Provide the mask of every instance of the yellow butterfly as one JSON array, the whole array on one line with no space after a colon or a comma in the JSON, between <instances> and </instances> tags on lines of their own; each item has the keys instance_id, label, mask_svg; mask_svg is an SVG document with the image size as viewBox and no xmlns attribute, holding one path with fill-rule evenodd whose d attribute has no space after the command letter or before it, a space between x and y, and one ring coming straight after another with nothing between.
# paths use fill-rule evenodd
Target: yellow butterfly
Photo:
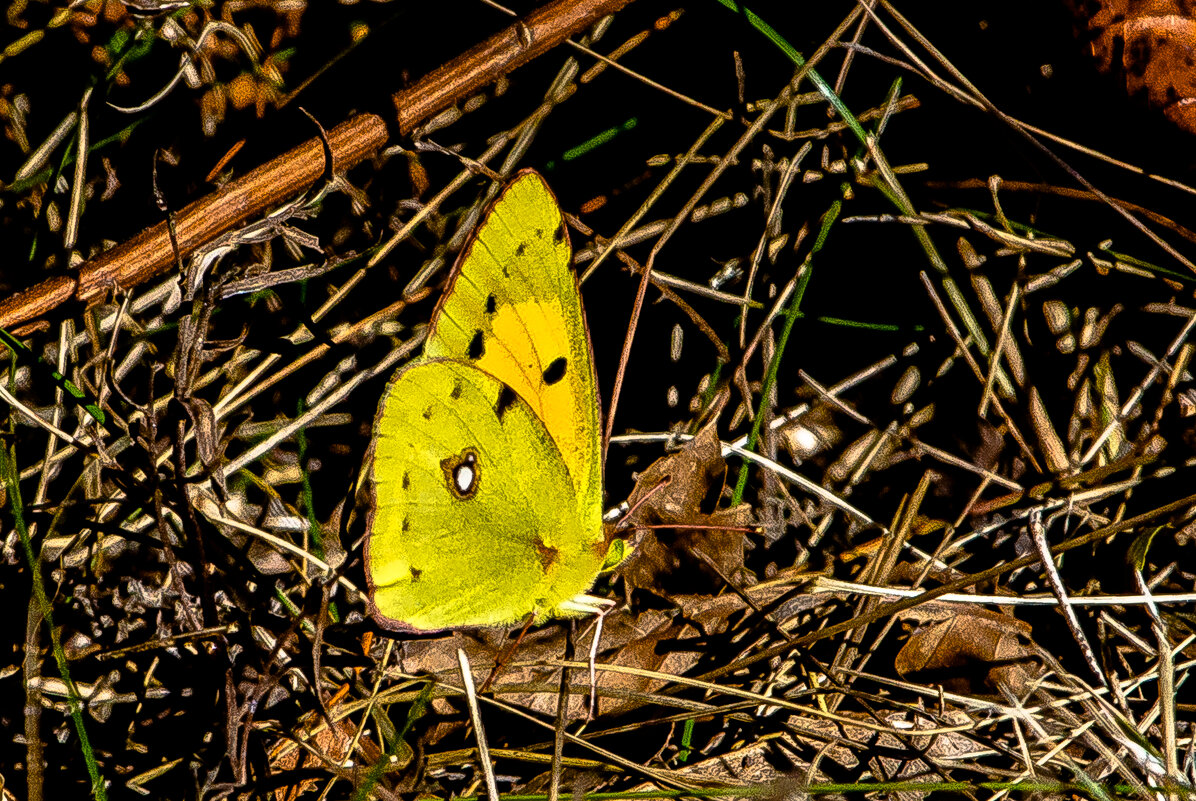
<instances>
[{"instance_id":1,"label":"yellow butterfly","mask_svg":"<svg viewBox=\"0 0 1196 801\"><path fill-rule=\"evenodd\" d=\"M432 318L422 357L399 370L388 386L379 407L364 477L375 501L367 519L365 561L373 615L380 625L397 630L437 630L461 626L509 624L529 616L558 617L596 611L599 600L585 595L605 563L608 547L603 527L600 413L591 348L562 212L542 176L525 169L503 188L459 257Z\"/></svg>"}]
</instances>

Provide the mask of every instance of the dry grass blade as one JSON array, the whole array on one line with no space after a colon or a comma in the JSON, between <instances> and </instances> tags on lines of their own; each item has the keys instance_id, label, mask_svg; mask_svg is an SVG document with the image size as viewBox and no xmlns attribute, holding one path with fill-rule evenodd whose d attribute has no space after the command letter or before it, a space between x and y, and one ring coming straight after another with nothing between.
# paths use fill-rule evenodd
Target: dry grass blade
<instances>
[{"instance_id":1,"label":"dry grass blade","mask_svg":"<svg viewBox=\"0 0 1196 801\"><path fill-rule=\"evenodd\" d=\"M477 692L473 681L471 669L467 656L463 650L459 649L457 651L460 669L460 676L463 683L465 695L469 705L470 715L476 740L478 757L484 777L488 797L493 801L498 801L499 795L484 728L482 722L478 701Z\"/></svg>"}]
</instances>

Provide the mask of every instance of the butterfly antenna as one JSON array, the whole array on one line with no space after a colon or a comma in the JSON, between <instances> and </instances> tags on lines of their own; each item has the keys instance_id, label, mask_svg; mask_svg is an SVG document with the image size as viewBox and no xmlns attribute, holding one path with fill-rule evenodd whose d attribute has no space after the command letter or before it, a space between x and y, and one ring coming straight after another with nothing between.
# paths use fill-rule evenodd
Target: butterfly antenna
<instances>
[{"instance_id":1,"label":"butterfly antenna","mask_svg":"<svg viewBox=\"0 0 1196 801\"><path fill-rule=\"evenodd\" d=\"M536 614L533 610L529 615L517 638L501 652L485 682L479 692L483 693L487 692L515 653L532 625L536 619Z\"/></svg>"},{"instance_id":2,"label":"butterfly antenna","mask_svg":"<svg viewBox=\"0 0 1196 801\"><path fill-rule=\"evenodd\" d=\"M650 490L622 515L622 520L628 519L635 511L655 494L668 486L671 482L671 476L666 476Z\"/></svg>"},{"instance_id":3,"label":"butterfly antenna","mask_svg":"<svg viewBox=\"0 0 1196 801\"><path fill-rule=\"evenodd\" d=\"M695 524L663 523L661 524L643 525L639 528L651 530L659 530L700 531L706 530L713 531L723 531L740 532L748 534L757 534L761 532L763 526L734 526L707 524Z\"/></svg>"}]
</instances>

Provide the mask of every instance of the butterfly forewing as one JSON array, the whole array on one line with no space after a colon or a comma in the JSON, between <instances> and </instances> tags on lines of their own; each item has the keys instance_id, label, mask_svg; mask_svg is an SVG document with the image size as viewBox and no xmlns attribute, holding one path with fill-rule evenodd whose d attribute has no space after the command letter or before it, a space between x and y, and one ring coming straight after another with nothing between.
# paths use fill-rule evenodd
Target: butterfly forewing
<instances>
[{"instance_id":1,"label":"butterfly forewing","mask_svg":"<svg viewBox=\"0 0 1196 801\"><path fill-rule=\"evenodd\" d=\"M590 345L576 279L570 265L571 251L561 211L550 189L538 174L527 170L517 175L501 192L460 257L432 323L425 349L426 356L455 358L479 367L514 389L540 418L563 458L587 519L600 528L602 470L600 452L600 415Z\"/></svg>"}]
</instances>

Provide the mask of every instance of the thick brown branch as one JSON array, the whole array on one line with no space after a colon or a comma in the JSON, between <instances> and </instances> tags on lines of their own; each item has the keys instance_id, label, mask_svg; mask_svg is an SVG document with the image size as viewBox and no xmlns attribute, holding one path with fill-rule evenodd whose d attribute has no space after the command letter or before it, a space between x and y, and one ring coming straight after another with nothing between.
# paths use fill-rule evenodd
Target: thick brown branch
<instances>
[{"instance_id":1,"label":"thick brown branch","mask_svg":"<svg viewBox=\"0 0 1196 801\"><path fill-rule=\"evenodd\" d=\"M555 46L571 35L624 6L630 0L556 0L539 8L524 18L425 76L408 89L394 94L393 99L397 110L400 133L406 135L418 124Z\"/></svg>"},{"instance_id":2,"label":"thick brown branch","mask_svg":"<svg viewBox=\"0 0 1196 801\"><path fill-rule=\"evenodd\" d=\"M324 173L323 144L315 137L179 211L175 219L178 246L182 256L307 188ZM176 259L165 220L80 266L76 275L53 277L0 302L0 326L10 327L43 315L67 300L93 301L115 286L129 288L165 271ZM355 117L332 129L327 135L336 169L341 170L356 164L384 144L388 133L381 117L366 114Z\"/></svg>"}]
</instances>

